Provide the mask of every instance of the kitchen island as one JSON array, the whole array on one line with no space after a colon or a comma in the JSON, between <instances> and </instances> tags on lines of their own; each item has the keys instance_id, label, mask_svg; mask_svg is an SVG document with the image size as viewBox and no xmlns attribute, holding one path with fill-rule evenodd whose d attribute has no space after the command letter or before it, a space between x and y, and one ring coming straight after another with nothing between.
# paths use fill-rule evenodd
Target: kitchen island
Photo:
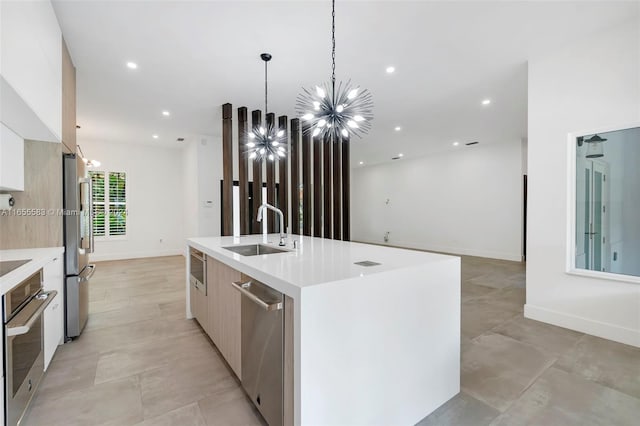
<instances>
[{"instance_id":1,"label":"kitchen island","mask_svg":"<svg viewBox=\"0 0 640 426\"><path fill-rule=\"evenodd\" d=\"M460 259L456 257L373 245L299 236L288 237L285 252L246 256L224 248L258 243L278 248L279 235L252 235L254 236L194 238L188 240L188 245L239 274L261 282L286 295L291 302L292 324L291 352L292 366L291 415L285 424L308 425L413 425L459 392L460 322ZM193 317L190 302L189 265L187 271L187 317ZM285 396L285 413L288 404Z\"/></svg>"}]
</instances>

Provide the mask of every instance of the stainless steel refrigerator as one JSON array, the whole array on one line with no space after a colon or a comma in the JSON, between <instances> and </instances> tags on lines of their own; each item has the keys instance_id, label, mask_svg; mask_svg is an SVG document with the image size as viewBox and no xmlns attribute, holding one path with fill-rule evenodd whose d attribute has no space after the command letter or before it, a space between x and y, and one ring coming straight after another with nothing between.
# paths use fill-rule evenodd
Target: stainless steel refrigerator
<instances>
[{"instance_id":1,"label":"stainless steel refrigerator","mask_svg":"<svg viewBox=\"0 0 640 426\"><path fill-rule=\"evenodd\" d=\"M63 193L64 219L65 271L65 340L69 340L80 335L88 319L89 293L89 281L95 270L95 265L89 264L89 253L93 252L94 247L92 213L92 192L91 179L86 176L85 165L80 157L75 154L63 154L63 169L64 189Z\"/></svg>"}]
</instances>

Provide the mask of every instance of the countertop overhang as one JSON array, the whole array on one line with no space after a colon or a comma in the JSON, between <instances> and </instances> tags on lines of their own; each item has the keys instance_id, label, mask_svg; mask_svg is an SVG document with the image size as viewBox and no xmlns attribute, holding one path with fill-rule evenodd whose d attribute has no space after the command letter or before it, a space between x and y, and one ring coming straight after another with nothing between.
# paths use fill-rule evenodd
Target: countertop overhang
<instances>
[{"instance_id":1,"label":"countertop overhang","mask_svg":"<svg viewBox=\"0 0 640 426\"><path fill-rule=\"evenodd\" d=\"M448 261L456 257L446 255L353 242L294 235L287 237L285 248L288 252L251 256L244 256L225 249L224 247L249 244L267 244L278 248L279 235L275 234L259 235L191 238L187 240L189 245L251 277L265 282L292 297L297 297L305 288L327 283L366 277L376 274L422 266L426 264ZM364 266L355 263L365 261L375 262L380 265ZM294 239L297 243L297 248L293 248Z\"/></svg>"},{"instance_id":2,"label":"countertop overhang","mask_svg":"<svg viewBox=\"0 0 640 426\"><path fill-rule=\"evenodd\" d=\"M0 290L3 295L25 279L37 271L56 257L64 254L64 247L50 247L48 248L14 249L6 250L0 250L0 261L22 260L31 259L30 261L8 273L0 277Z\"/></svg>"}]
</instances>

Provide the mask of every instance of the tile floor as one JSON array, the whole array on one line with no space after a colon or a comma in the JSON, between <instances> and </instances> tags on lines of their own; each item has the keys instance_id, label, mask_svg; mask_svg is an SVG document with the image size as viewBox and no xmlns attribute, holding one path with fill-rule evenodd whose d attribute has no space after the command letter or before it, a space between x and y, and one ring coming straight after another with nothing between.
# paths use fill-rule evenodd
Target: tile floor
<instances>
[{"instance_id":1,"label":"tile floor","mask_svg":"<svg viewBox=\"0 0 640 426\"><path fill-rule=\"evenodd\" d=\"M184 260L181 256L99 263L92 283L89 322L80 339L59 348L36 396L24 426L86 425L115 426L138 425L194 425L247 426L264 424L213 346L195 322L184 319ZM463 256L462 265L462 329L461 392L425 419L419 425L479 426L484 425L631 425L640 415L640 349L611 342L527 319L523 315L525 273L524 264Z\"/></svg>"}]
</instances>

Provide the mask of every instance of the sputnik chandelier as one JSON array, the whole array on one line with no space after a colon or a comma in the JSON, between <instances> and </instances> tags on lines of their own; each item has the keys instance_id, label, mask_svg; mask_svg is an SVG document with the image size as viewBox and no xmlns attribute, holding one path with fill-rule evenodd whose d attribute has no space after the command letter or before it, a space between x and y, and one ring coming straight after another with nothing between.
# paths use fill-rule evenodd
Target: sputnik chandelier
<instances>
[{"instance_id":1,"label":"sputnik chandelier","mask_svg":"<svg viewBox=\"0 0 640 426\"><path fill-rule=\"evenodd\" d=\"M313 137L320 136L324 138L330 135L336 142L340 135L346 138L354 135L361 137L369 132L371 126L373 102L371 93L367 90L351 84L350 80L344 85L341 81L336 88L335 66L335 0L332 0L332 75L330 81L312 89L303 88L304 92L297 95L296 110L298 114L308 125L306 132L312 132Z\"/></svg>"},{"instance_id":2,"label":"sputnik chandelier","mask_svg":"<svg viewBox=\"0 0 640 426\"><path fill-rule=\"evenodd\" d=\"M286 156L286 141L283 140L284 130L278 129L273 122L252 129L248 136L249 140L246 144L247 150L250 159L261 161L267 159L271 161L277 158ZM268 112L268 105L267 66L268 62L272 59L272 55L268 53L262 53L260 56L265 64L265 119Z\"/></svg>"}]
</instances>

